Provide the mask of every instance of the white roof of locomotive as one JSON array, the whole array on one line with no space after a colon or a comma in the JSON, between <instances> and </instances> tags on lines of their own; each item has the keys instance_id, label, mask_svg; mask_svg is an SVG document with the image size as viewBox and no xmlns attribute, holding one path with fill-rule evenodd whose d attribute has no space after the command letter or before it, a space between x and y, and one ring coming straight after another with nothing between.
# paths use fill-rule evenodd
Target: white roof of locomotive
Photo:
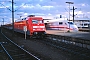
<instances>
[{"instance_id":1,"label":"white roof of locomotive","mask_svg":"<svg viewBox=\"0 0 90 60\"><path fill-rule=\"evenodd\" d=\"M68 21L67 18L61 18L57 19L44 19L44 23L48 23L55 22L59 22Z\"/></svg>"}]
</instances>

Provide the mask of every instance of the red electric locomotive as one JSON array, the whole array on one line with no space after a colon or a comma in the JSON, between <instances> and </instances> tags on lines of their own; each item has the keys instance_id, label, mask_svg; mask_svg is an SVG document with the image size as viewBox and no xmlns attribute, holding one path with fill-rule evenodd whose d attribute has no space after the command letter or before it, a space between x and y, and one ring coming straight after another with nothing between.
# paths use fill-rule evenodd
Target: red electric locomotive
<instances>
[{"instance_id":1,"label":"red electric locomotive","mask_svg":"<svg viewBox=\"0 0 90 60\"><path fill-rule=\"evenodd\" d=\"M27 34L31 36L40 36L45 35L46 31L45 33L46 30L44 22L42 17L37 17L33 16L35 17L31 16L26 17L28 18L24 18L20 21L14 23L14 30L18 32L23 33L26 31L26 35Z\"/></svg>"}]
</instances>

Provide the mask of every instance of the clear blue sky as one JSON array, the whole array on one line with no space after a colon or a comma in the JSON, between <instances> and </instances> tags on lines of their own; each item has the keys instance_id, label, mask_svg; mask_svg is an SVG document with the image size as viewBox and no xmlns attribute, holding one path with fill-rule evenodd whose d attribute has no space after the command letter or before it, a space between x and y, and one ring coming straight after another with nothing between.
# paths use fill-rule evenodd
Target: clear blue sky
<instances>
[{"instance_id":1,"label":"clear blue sky","mask_svg":"<svg viewBox=\"0 0 90 60\"><path fill-rule=\"evenodd\" d=\"M19 15L16 14L24 15L22 16L27 15L33 14L38 15L46 15L57 16L62 15L64 17L68 18L68 13L69 9L68 11L69 4L64 3L67 2L73 2L75 3L70 5L70 9L72 9L73 6L78 9L75 10L76 19L78 17L82 18L80 17L83 17L90 18L90 0L14 0L14 10L16 10L15 15L15 19L20 17L19 16ZM3 19L4 17L6 22L12 22L10 21L11 19L11 10L10 12L12 6L11 5L11 1L13 0L0 0L0 21L2 21L2 17ZM71 17L72 19L72 10L70 11ZM8 10L9 8L10 10Z\"/></svg>"}]
</instances>

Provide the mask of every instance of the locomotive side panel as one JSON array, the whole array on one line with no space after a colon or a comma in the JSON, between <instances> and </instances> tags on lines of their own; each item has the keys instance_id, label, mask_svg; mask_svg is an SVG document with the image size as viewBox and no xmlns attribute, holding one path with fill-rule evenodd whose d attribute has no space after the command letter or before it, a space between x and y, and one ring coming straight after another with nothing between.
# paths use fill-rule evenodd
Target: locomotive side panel
<instances>
[{"instance_id":1,"label":"locomotive side panel","mask_svg":"<svg viewBox=\"0 0 90 60\"><path fill-rule=\"evenodd\" d=\"M28 24L26 24L26 21L28 20L22 20L24 21L15 22L14 25L14 31L21 32L19 33L24 33L24 29L23 31L24 26L28 26Z\"/></svg>"}]
</instances>

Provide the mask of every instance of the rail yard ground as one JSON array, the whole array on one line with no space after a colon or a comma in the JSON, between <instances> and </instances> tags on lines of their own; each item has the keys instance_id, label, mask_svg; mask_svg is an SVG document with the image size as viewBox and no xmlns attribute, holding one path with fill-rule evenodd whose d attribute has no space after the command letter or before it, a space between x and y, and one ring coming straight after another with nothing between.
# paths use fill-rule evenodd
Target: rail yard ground
<instances>
[{"instance_id":1,"label":"rail yard ground","mask_svg":"<svg viewBox=\"0 0 90 60\"><path fill-rule=\"evenodd\" d=\"M34 40L26 39L25 40L23 35L23 38L19 36L14 34L13 38L12 36L12 32L7 30L8 29L2 29L2 32L8 37L14 41L19 45L31 52L36 55L38 55L38 57L42 57L41 60L86 60L82 58L84 57L76 55L75 55L68 52L64 51L61 50L48 45L41 42ZM50 33L50 32L49 31L49 33Z\"/></svg>"},{"instance_id":2,"label":"rail yard ground","mask_svg":"<svg viewBox=\"0 0 90 60\"><path fill-rule=\"evenodd\" d=\"M47 30L46 32L49 34L60 35L64 36L68 36L76 38L78 38L86 40L90 40L90 32L84 32L80 31L74 32L70 31L72 32L63 31L55 30Z\"/></svg>"}]
</instances>

